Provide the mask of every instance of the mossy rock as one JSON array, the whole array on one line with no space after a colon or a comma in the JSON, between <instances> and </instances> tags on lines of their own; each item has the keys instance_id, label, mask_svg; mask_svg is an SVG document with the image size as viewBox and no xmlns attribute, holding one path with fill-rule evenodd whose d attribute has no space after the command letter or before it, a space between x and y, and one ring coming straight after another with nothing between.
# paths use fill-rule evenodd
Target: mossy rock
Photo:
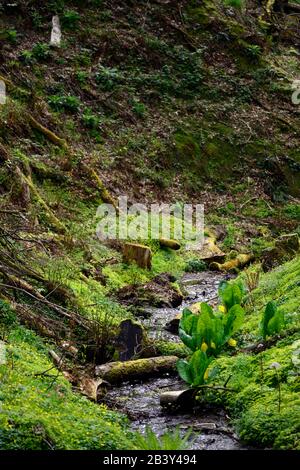
<instances>
[{"instance_id":1,"label":"mossy rock","mask_svg":"<svg viewBox=\"0 0 300 470\"><path fill-rule=\"evenodd\" d=\"M205 238L203 246L197 253L197 257L201 260L205 262L207 264L209 264L213 262L220 262L222 263L225 259L225 253L216 245L215 240L216 239L212 238L208 237L209 238Z\"/></svg>"},{"instance_id":2,"label":"mossy rock","mask_svg":"<svg viewBox=\"0 0 300 470\"><path fill-rule=\"evenodd\" d=\"M267 271L275 267L280 265L283 261L287 261L292 259L299 251L299 237L297 233L293 234L280 236L275 242L275 247L266 248L262 253L262 266L264 271Z\"/></svg>"},{"instance_id":3,"label":"mossy rock","mask_svg":"<svg viewBox=\"0 0 300 470\"><path fill-rule=\"evenodd\" d=\"M169 356L176 356L179 358L184 358L188 356L189 352L189 351L186 347L182 342L178 343L171 341L160 340L154 342L154 346L158 354L158 355Z\"/></svg>"},{"instance_id":4,"label":"mossy rock","mask_svg":"<svg viewBox=\"0 0 300 470\"><path fill-rule=\"evenodd\" d=\"M182 313L178 313L172 320L167 323L166 328L169 331L174 334L178 334L179 327L179 323L180 323L182 317ZM189 310L194 314L198 314L200 311L201 306L201 302L198 302L188 307Z\"/></svg>"}]
</instances>

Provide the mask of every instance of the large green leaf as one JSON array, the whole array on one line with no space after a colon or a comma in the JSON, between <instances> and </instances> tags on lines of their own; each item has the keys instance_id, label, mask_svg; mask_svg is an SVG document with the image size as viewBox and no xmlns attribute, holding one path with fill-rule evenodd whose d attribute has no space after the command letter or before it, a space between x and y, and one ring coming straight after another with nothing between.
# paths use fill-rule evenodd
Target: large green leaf
<instances>
[{"instance_id":1,"label":"large green leaf","mask_svg":"<svg viewBox=\"0 0 300 470\"><path fill-rule=\"evenodd\" d=\"M216 349L212 351L212 354L215 355L219 353L221 349L225 342L225 337L224 326L223 322L221 318L217 318L214 324L214 340L213 342L215 343Z\"/></svg>"},{"instance_id":2,"label":"large green leaf","mask_svg":"<svg viewBox=\"0 0 300 470\"><path fill-rule=\"evenodd\" d=\"M239 305L234 305L229 311L228 313L224 315L224 342L225 342L242 326L244 319L244 309Z\"/></svg>"},{"instance_id":3,"label":"large green leaf","mask_svg":"<svg viewBox=\"0 0 300 470\"><path fill-rule=\"evenodd\" d=\"M261 325L261 329L262 335L264 339L269 335L268 326L269 323L276 313L277 309L277 305L274 301L270 301L267 305L264 312Z\"/></svg>"},{"instance_id":4,"label":"large green leaf","mask_svg":"<svg viewBox=\"0 0 300 470\"><path fill-rule=\"evenodd\" d=\"M192 356L189 361L190 367L190 371L192 378L192 387L196 387L203 384L204 382L204 376L207 369L212 360L212 358L208 358L206 354L200 350L197 350Z\"/></svg>"},{"instance_id":5,"label":"large green leaf","mask_svg":"<svg viewBox=\"0 0 300 470\"><path fill-rule=\"evenodd\" d=\"M182 317L179 324L179 328L185 331L188 335L192 336L193 331L196 325L198 316L194 314L188 309L184 309L182 313Z\"/></svg>"},{"instance_id":6,"label":"large green leaf","mask_svg":"<svg viewBox=\"0 0 300 470\"><path fill-rule=\"evenodd\" d=\"M185 360L181 359L177 361L177 369L180 377L186 382L191 385L193 383L193 379L190 370L190 366L188 362Z\"/></svg>"},{"instance_id":7,"label":"large green leaf","mask_svg":"<svg viewBox=\"0 0 300 470\"><path fill-rule=\"evenodd\" d=\"M211 311L205 309L203 313L199 317L197 325L197 343L200 347L203 342L207 344L208 348L207 354L217 355L216 354L219 348L223 343L224 329L222 321L219 317L214 315Z\"/></svg>"},{"instance_id":8,"label":"large green leaf","mask_svg":"<svg viewBox=\"0 0 300 470\"><path fill-rule=\"evenodd\" d=\"M185 332L184 329L180 328L179 329L179 336L181 340L187 347L193 351L195 350L195 342L193 337Z\"/></svg>"},{"instance_id":9,"label":"large green leaf","mask_svg":"<svg viewBox=\"0 0 300 470\"><path fill-rule=\"evenodd\" d=\"M213 311L213 308L208 304L204 302L202 303L201 304L201 315L206 314L210 316L212 319L214 315Z\"/></svg>"},{"instance_id":10,"label":"large green leaf","mask_svg":"<svg viewBox=\"0 0 300 470\"><path fill-rule=\"evenodd\" d=\"M239 283L231 283L231 284L225 281L224 281L220 283L219 288L219 296L222 301L226 307L227 311L229 311L231 307L232 307L237 304L240 304L242 300L243 296L243 291L238 284Z\"/></svg>"},{"instance_id":11,"label":"large green leaf","mask_svg":"<svg viewBox=\"0 0 300 470\"><path fill-rule=\"evenodd\" d=\"M283 312L282 312L279 310L277 310L271 319L268 324L268 335L271 336L275 334L280 332L280 331L284 325L284 317Z\"/></svg>"}]
</instances>

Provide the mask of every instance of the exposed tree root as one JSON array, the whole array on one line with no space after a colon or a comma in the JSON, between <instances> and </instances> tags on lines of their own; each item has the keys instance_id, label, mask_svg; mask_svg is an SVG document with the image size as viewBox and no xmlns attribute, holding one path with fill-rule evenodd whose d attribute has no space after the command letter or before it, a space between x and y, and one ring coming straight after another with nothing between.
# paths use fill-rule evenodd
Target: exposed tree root
<instances>
[{"instance_id":1,"label":"exposed tree root","mask_svg":"<svg viewBox=\"0 0 300 470\"><path fill-rule=\"evenodd\" d=\"M66 228L62 222L58 219L44 200L41 196L35 185L33 183L30 177L28 177L23 174L22 177L23 179L27 184L30 189L31 193L35 196L36 199L38 204L44 209L45 215L49 222L51 226L59 232L63 233L66 232Z\"/></svg>"},{"instance_id":2,"label":"exposed tree root","mask_svg":"<svg viewBox=\"0 0 300 470\"><path fill-rule=\"evenodd\" d=\"M50 141L54 144L58 146L63 148L68 149L68 146L65 140L57 136L57 135L41 124L31 115L29 114L28 116L29 122L32 127L40 132Z\"/></svg>"},{"instance_id":3,"label":"exposed tree root","mask_svg":"<svg viewBox=\"0 0 300 470\"><path fill-rule=\"evenodd\" d=\"M117 205L114 199L107 189L102 181L94 169L91 168L86 165L83 166L85 170L92 179L96 186L100 194L100 196L103 202L110 204L112 204L115 209L117 209Z\"/></svg>"},{"instance_id":4,"label":"exposed tree root","mask_svg":"<svg viewBox=\"0 0 300 470\"><path fill-rule=\"evenodd\" d=\"M299 4L290 2L289 4L288 2L287 8L286 6L288 12L293 12L300 13L300 6Z\"/></svg>"},{"instance_id":5,"label":"exposed tree root","mask_svg":"<svg viewBox=\"0 0 300 470\"><path fill-rule=\"evenodd\" d=\"M16 164L4 145L0 143L0 157L8 166L15 184L14 192L24 207L28 207L31 201L33 195L40 207L44 210L44 214L50 225L59 233L66 233L67 231L65 226L56 216L40 194L37 188L34 184L31 177L31 167L32 165L36 171L38 165L31 161L26 157L22 158L23 172L20 167L20 166ZM53 176L54 170L50 170L47 174ZM45 175L45 169L43 173Z\"/></svg>"},{"instance_id":6,"label":"exposed tree root","mask_svg":"<svg viewBox=\"0 0 300 470\"><path fill-rule=\"evenodd\" d=\"M51 168L32 159L28 159L30 167L31 167L32 171L36 176L38 178L42 180L47 179L59 183L67 182L69 178L68 176L58 169Z\"/></svg>"}]
</instances>

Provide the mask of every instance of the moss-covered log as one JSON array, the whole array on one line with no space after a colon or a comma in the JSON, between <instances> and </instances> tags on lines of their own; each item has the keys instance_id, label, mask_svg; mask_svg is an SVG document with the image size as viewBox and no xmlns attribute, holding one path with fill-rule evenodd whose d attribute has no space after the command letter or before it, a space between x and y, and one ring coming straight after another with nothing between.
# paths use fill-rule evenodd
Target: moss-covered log
<instances>
[{"instance_id":1,"label":"moss-covered log","mask_svg":"<svg viewBox=\"0 0 300 470\"><path fill-rule=\"evenodd\" d=\"M178 359L176 356L163 356L159 357L155 357L124 362L114 362L96 367L96 375L111 383L119 383L123 381L150 376L153 376L167 372L175 371L175 366Z\"/></svg>"},{"instance_id":2,"label":"moss-covered log","mask_svg":"<svg viewBox=\"0 0 300 470\"><path fill-rule=\"evenodd\" d=\"M178 241L170 239L161 238L159 241L161 247L166 248L164 247L174 250L179 250L181 247L180 243Z\"/></svg>"},{"instance_id":3,"label":"moss-covered log","mask_svg":"<svg viewBox=\"0 0 300 470\"><path fill-rule=\"evenodd\" d=\"M239 254L236 259L230 260L222 264L218 263L215 262L210 264L210 268L215 270L222 271L230 271L241 268L245 266L251 262L254 258L255 257L251 254Z\"/></svg>"}]
</instances>

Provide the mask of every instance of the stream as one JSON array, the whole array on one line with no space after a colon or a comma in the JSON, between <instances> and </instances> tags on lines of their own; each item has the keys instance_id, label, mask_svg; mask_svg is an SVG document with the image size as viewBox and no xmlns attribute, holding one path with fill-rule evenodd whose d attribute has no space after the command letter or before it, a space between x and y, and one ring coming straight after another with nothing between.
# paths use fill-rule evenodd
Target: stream
<instances>
[{"instance_id":1,"label":"stream","mask_svg":"<svg viewBox=\"0 0 300 470\"><path fill-rule=\"evenodd\" d=\"M187 411L181 410L171 412L161 407L159 399L160 393L169 390L182 390L186 388L186 384L176 375L166 374L158 378L126 382L109 390L105 398L105 403L112 408L118 409L127 414L132 423L132 429L143 432L148 425L158 437L168 430L171 430L178 426L183 435L188 429L193 428L189 450L237 450L248 449L241 444L231 428L229 419L224 410L201 405L201 407L192 408ZM152 308L147 309L151 315L150 319L143 321L150 337L157 339L179 342L179 337L171 333L165 329L166 324L178 314L185 307L194 303L206 301L213 305L217 303L217 293L219 282L225 278L223 274L206 271L198 274L186 274L180 282L187 295L182 305L178 308Z\"/></svg>"}]
</instances>

